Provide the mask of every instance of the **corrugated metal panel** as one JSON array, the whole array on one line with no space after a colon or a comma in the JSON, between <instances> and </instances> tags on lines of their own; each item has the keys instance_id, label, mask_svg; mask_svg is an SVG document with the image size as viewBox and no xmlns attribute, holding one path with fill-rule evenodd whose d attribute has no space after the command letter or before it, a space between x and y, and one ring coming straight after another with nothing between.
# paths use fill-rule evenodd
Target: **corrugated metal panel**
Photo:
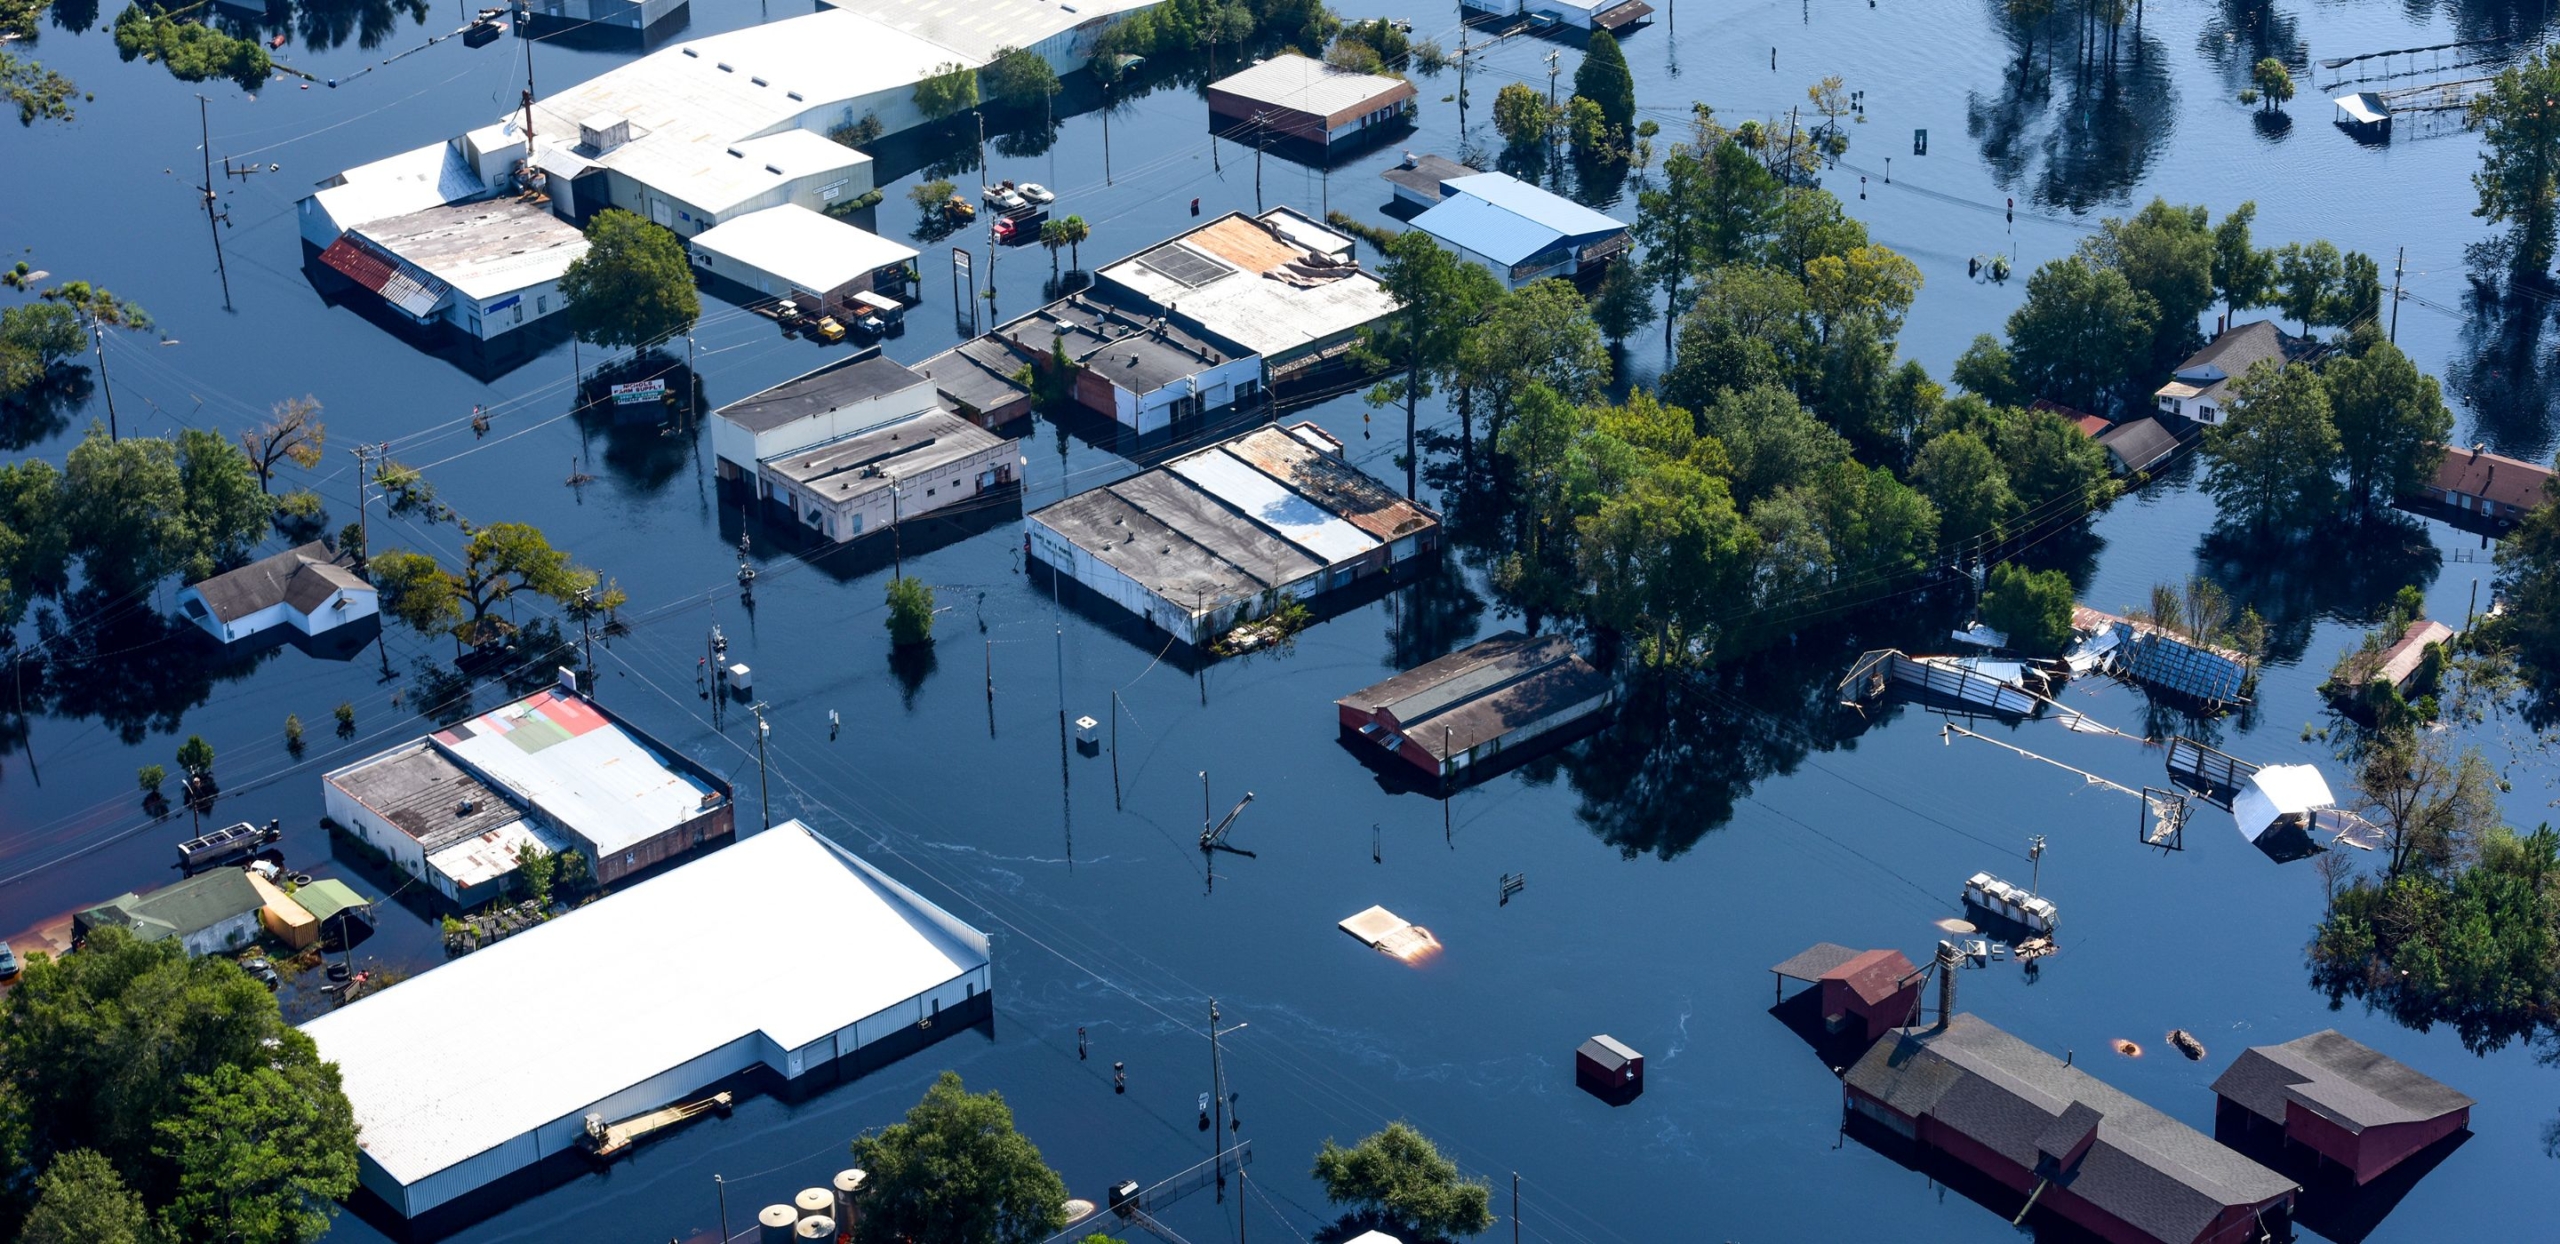
<instances>
[{"instance_id":1,"label":"corrugated metal panel","mask_svg":"<svg viewBox=\"0 0 2560 1244\"><path fill-rule=\"evenodd\" d=\"M1499 263L1516 264L1562 242L1566 234L1477 197L1452 194L1413 220L1415 227L1447 243L1459 246Z\"/></svg>"},{"instance_id":2,"label":"corrugated metal panel","mask_svg":"<svg viewBox=\"0 0 2560 1244\"><path fill-rule=\"evenodd\" d=\"M1358 559L1380 543L1348 522L1291 491L1221 448L1173 460L1168 468L1329 565Z\"/></svg>"}]
</instances>

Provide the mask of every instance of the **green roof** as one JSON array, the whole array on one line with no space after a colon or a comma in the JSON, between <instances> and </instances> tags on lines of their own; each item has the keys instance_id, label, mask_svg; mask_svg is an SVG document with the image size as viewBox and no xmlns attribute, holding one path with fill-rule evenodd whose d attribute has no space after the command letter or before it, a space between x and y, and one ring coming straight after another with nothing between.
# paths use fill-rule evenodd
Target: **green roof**
<instances>
[{"instance_id":1,"label":"green roof","mask_svg":"<svg viewBox=\"0 0 2560 1244\"><path fill-rule=\"evenodd\" d=\"M318 880L297 888L291 897L323 923L347 908L369 907L371 902L340 880L331 878Z\"/></svg>"},{"instance_id":2,"label":"green roof","mask_svg":"<svg viewBox=\"0 0 2560 1244\"><path fill-rule=\"evenodd\" d=\"M225 868L202 874L138 897L129 893L79 914L86 925L117 924L130 928L142 941L188 936L265 906L263 901L242 870Z\"/></svg>"}]
</instances>

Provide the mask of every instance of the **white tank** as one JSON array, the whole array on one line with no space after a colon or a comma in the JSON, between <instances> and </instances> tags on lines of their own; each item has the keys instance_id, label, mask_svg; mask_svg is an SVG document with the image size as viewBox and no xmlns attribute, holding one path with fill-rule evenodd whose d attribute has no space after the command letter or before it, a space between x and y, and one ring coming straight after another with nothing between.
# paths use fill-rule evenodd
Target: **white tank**
<instances>
[{"instance_id":1,"label":"white tank","mask_svg":"<svg viewBox=\"0 0 2560 1244\"><path fill-rule=\"evenodd\" d=\"M857 1203L867 1176L862 1169L848 1169L837 1174L832 1180L835 1202L835 1216L841 1226L848 1231L855 1229L859 1222Z\"/></svg>"},{"instance_id":2,"label":"white tank","mask_svg":"<svg viewBox=\"0 0 2560 1244\"><path fill-rule=\"evenodd\" d=\"M809 1188L801 1191L794 1197L794 1206L798 1218L805 1219L832 1215L836 1198L831 1190L824 1188Z\"/></svg>"},{"instance_id":3,"label":"white tank","mask_svg":"<svg viewBox=\"0 0 2560 1244\"><path fill-rule=\"evenodd\" d=\"M797 1241L833 1241L837 1234L835 1222L831 1217L823 1214L801 1219L796 1227Z\"/></svg>"},{"instance_id":4,"label":"white tank","mask_svg":"<svg viewBox=\"0 0 2560 1244\"><path fill-rule=\"evenodd\" d=\"M758 1216L760 1244L793 1244L795 1237L794 1230L799 1217L791 1205L770 1205L760 1211Z\"/></svg>"}]
</instances>

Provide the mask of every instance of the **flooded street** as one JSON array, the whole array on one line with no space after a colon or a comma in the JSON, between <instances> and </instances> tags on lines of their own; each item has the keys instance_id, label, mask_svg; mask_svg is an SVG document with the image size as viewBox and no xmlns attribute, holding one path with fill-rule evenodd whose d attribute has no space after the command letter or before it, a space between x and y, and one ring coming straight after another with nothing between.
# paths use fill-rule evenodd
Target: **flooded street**
<instances>
[{"instance_id":1,"label":"flooded street","mask_svg":"<svg viewBox=\"0 0 2560 1244\"><path fill-rule=\"evenodd\" d=\"M943 1066L1002 1094L1076 1196L1169 1176L1212 1152L1192 1113L1209 1080L1208 998L1235 1024L1223 1058L1256 1159L1249 1189L1196 1193L1159 1216L1192 1240L1308 1235L1336 1220L1306 1168L1318 1145L1408 1118L1504 1199L1518 1172L1522 1239L1573 1241L2008 1239L2004 1218L1839 1135L1840 1083L1771 1009L1770 966L1819 941L1927 956L1973 872L2023 879L2030 834L2065 933L2034 976L2010 961L1960 975L1960 1005L2210 1133L2213 1078L2243 1049L2334 1027L2473 1096L2472 1136L2371 1231L2374 1243L2538 1237L2560 1074L2517 1046L2483 1055L2314 990L2303 952L2325 900L2311 863L2274 864L2203 806L2176 854L2142 845L2135 800L1980 742L1943 739L1931 712L1843 708L1833 686L1861 649L1941 651L1964 606L1941 592L1886 629L1821 617L1785 646L1691 685L1632 694L1610 726L1449 799L1392 787L1336 737L1334 698L1510 626L1469 554L1266 653L1193 667L1024 570L1020 513L1140 469L1088 430L1040 419L1024 441L1020 501L908 527L896 553L945 605L930 658L892 662L882 594L894 552L881 540L805 553L715 489L708 435L573 416L568 344L488 375L412 347L313 287L293 207L317 179L494 120L523 89L523 44L419 46L467 18L460 9L346 6L309 13L277 58L324 83L242 93L117 60L104 12L61 2L34 52L94 94L74 122L6 132L0 235L37 268L102 284L150 309L161 330L106 343L122 429L249 428L289 396L320 400L331 451L307 474L337 527L355 518L354 444L381 442L472 522L528 521L628 592L627 634L595 641L599 700L733 784L740 830L797 816L994 937L995 1021L799 1103L761 1096L457 1232L456 1242L689 1239L717 1229L719 1175L733 1225L844 1168L849 1137L898 1118ZM2460 442L2543 462L2560 446L2543 309L2474 311L2465 274L2478 143L2451 121L2419 122L2377 147L2332 126L2323 69L2273 128L2233 97L2266 49L2308 41L2310 58L2548 32L2542 8L2484 3L2169 0L2131 26L2115 86L2074 76L2067 24L2049 85L2022 87L1992 2L1657 3L1655 22L1625 38L1642 115L1678 133L1697 99L1727 122L1783 116L1827 73L1866 93L1865 122L1823 184L1927 277L1900 344L1936 375L2023 300L2023 275L2157 194L2221 212L2253 198L2261 246L2324 238L2406 268L2396 341L2445 384ZM319 775L419 734L415 669L452 645L390 628L380 655L204 657L164 590L42 634L57 680L0 743L0 931L165 881L189 819L144 813L132 775L199 733L219 751L217 821L282 819L289 862L380 897L402 878L330 856ZM2242 558L2217 542L2189 463L2024 557L2070 571L2086 604L2116 611L2200 573L2267 617L2273 653L2248 711L2199 727L2098 678L2072 683L2062 702L2133 736L2184 732L2257 763L2315 763L2345 792L2316 684L2406 583L2448 622L2489 601L2484 541L2433 521ZM1490 161L1492 93L1505 81L1547 85L1550 43L1522 35L1474 58L1462 131L1456 70L1423 76L1416 132L1325 172L1210 137L1197 83L1167 82L1110 101L1072 80L1055 135L989 134L990 175L1045 184L1091 225L1095 268L1222 211L1286 204L1394 228L1382 172L1406 150ZM953 238L920 241L908 190L957 153L882 145L877 231L919 247L922 297L886 353L910 365L962 339L950 276ZM712 406L841 357L707 294L693 349ZM2161 750L2124 737L1977 721L1973 728L2132 787L2166 784ZM2511 824L2545 821L2560 772L2521 722L2469 729L2506 781ZM1288 414L1329 428L1365 470L1398 483L1396 419L1351 393ZM1573 1049L1599 1032L1648 1055L1645 1094L1613 1109L1573 1086ZM772 708L763 778L750 714L700 694L695 669L716 623ZM414 893L396 896L363 954L419 971L442 959L441 937ZM1335 923L1376 904L1429 929L1442 951L1405 963L1346 938ZM1026 246L996 259L996 321L1043 303L1050 256ZM490 1059L565 1058L615 1033L468 1031ZM545 41L532 54L538 85L574 83L640 52ZM59 460L105 403L7 428L12 451ZM372 545L455 553L461 535L375 506ZM197 192L199 86L224 213L219 268ZM1204 778L1218 813L1254 792L1231 837L1254 858L1197 851ZM1344 17L1396 16L1454 47L1454 8L1352 0ZM694 0L683 38L804 10ZM1111 716L1118 693L1117 760L1067 749L1064 722ZM1664 364L1659 324L1630 341L1621 379L1648 384ZM666 930L757 953L753 922ZM1968 259L2010 255L2017 279L1969 279ZM741 534L759 571L750 608L735 587ZM2191 1063L2162 1041L2180 1027L2209 1051ZM1633 183L1591 203L1632 220ZM375 1226L343 1215L332 1240L375 1240ZM298 755L281 731L287 713L315 725ZM351 736L326 728L342 700L357 709Z\"/></svg>"}]
</instances>

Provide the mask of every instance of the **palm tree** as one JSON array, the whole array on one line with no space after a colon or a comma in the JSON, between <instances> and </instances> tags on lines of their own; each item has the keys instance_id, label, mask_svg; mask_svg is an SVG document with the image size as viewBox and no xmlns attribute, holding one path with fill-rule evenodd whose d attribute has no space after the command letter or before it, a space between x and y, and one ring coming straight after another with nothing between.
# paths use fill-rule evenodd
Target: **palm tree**
<instances>
[{"instance_id":1,"label":"palm tree","mask_svg":"<svg viewBox=\"0 0 2560 1244\"><path fill-rule=\"evenodd\" d=\"M1039 242L1051 255L1054 278L1058 273L1058 251L1067 245L1065 224L1063 220L1052 219L1043 223L1039 235Z\"/></svg>"},{"instance_id":2,"label":"palm tree","mask_svg":"<svg viewBox=\"0 0 2560 1244\"><path fill-rule=\"evenodd\" d=\"M1071 215L1062 220L1062 235L1070 249L1070 268L1080 269L1080 242L1090 239L1090 228L1080 215Z\"/></svg>"}]
</instances>

